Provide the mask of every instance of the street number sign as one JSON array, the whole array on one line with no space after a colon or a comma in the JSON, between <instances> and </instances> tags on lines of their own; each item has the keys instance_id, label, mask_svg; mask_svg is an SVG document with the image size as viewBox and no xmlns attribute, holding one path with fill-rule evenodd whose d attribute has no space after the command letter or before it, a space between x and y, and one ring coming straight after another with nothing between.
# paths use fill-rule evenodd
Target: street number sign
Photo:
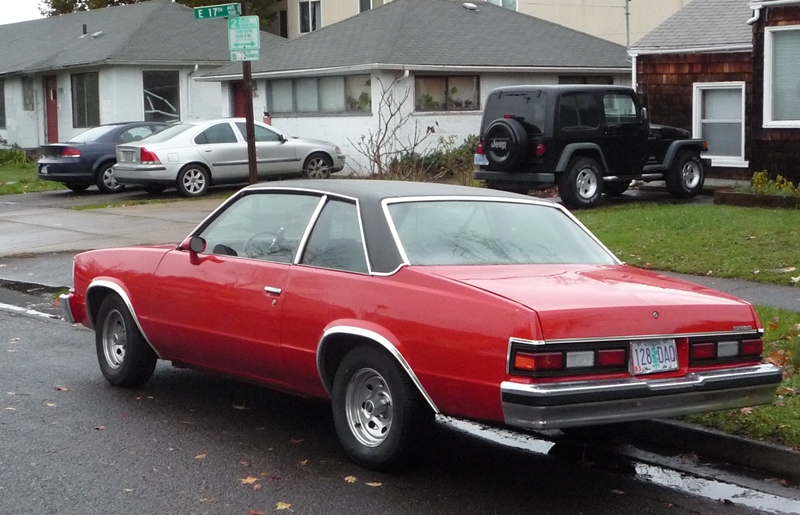
<instances>
[{"instance_id":1,"label":"street number sign","mask_svg":"<svg viewBox=\"0 0 800 515\"><path fill-rule=\"evenodd\" d=\"M236 51L256 50L260 49L260 25L258 16L240 16L228 19L229 51Z\"/></svg>"},{"instance_id":2,"label":"street number sign","mask_svg":"<svg viewBox=\"0 0 800 515\"><path fill-rule=\"evenodd\" d=\"M230 4L223 4L210 6L196 7L193 10L195 19L229 18L236 17L241 15L241 7L239 3L232 3Z\"/></svg>"}]
</instances>

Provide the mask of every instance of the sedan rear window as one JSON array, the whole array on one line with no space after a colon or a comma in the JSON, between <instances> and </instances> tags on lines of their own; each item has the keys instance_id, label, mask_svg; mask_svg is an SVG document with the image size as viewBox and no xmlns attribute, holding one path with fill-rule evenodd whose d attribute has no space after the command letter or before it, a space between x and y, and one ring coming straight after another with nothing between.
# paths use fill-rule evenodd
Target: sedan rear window
<instances>
[{"instance_id":1,"label":"sedan rear window","mask_svg":"<svg viewBox=\"0 0 800 515\"><path fill-rule=\"evenodd\" d=\"M87 143L101 140L104 136L117 130L120 126L118 125L108 125L106 126L100 126L92 128L77 135L69 139L68 142L79 143Z\"/></svg>"},{"instance_id":2,"label":"sedan rear window","mask_svg":"<svg viewBox=\"0 0 800 515\"><path fill-rule=\"evenodd\" d=\"M166 128L148 137L148 143L160 143L171 139L181 133L195 126L191 124L177 124L167 126Z\"/></svg>"},{"instance_id":3,"label":"sedan rear window","mask_svg":"<svg viewBox=\"0 0 800 515\"><path fill-rule=\"evenodd\" d=\"M403 249L411 265L563 264L616 264L612 255L586 231L563 212L554 207L525 203L465 201L421 201L391 203L388 209Z\"/></svg>"}]
</instances>

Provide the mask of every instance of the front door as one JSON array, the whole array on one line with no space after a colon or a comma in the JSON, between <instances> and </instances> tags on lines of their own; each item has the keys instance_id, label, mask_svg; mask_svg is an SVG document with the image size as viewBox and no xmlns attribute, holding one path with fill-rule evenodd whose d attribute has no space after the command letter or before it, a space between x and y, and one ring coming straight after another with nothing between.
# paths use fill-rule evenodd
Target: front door
<instances>
[{"instance_id":1,"label":"front door","mask_svg":"<svg viewBox=\"0 0 800 515\"><path fill-rule=\"evenodd\" d=\"M46 132L46 139L47 143L56 143L59 141L58 126L58 110L57 87L57 82L55 74L48 76L44 76L45 112L46 124L45 122Z\"/></svg>"},{"instance_id":2,"label":"front door","mask_svg":"<svg viewBox=\"0 0 800 515\"><path fill-rule=\"evenodd\" d=\"M647 125L642 118L641 113L632 94L626 92L610 91L603 94L603 105L604 119L603 132L605 141L601 146L612 174L622 177L639 175L646 163L648 130Z\"/></svg>"},{"instance_id":3,"label":"front door","mask_svg":"<svg viewBox=\"0 0 800 515\"><path fill-rule=\"evenodd\" d=\"M254 126L258 173L261 178L265 178L271 175L291 173L299 173L301 169L301 164L297 156L296 145L290 140L282 138L280 134L267 127L256 124ZM246 141L246 124L238 121L236 125L242 137Z\"/></svg>"},{"instance_id":4,"label":"front door","mask_svg":"<svg viewBox=\"0 0 800 515\"><path fill-rule=\"evenodd\" d=\"M204 158L211 167L213 179L215 183L242 181L246 180L248 175L248 165L246 140L237 138L236 132L228 121L224 121L209 127L195 137L194 142L197 146L199 154Z\"/></svg>"},{"instance_id":5,"label":"front door","mask_svg":"<svg viewBox=\"0 0 800 515\"><path fill-rule=\"evenodd\" d=\"M232 91L233 111L233 117L246 117L246 109L245 105L246 95L244 84L243 82L231 82Z\"/></svg>"}]
</instances>

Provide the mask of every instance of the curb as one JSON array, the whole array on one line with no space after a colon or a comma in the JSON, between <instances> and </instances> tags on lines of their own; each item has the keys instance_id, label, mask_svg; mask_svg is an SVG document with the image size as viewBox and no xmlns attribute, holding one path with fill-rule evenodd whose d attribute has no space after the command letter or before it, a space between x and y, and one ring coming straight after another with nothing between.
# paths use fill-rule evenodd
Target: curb
<instances>
[{"instance_id":1,"label":"curb","mask_svg":"<svg viewBox=\"0 0 800 515\"><path fill-rule=\"evenodd\" d=\"M783 477L800 480L800 451L784 446L762 442L724 433L717 430L685 422L670 420L651 420L633 423L627 433L631 438L649 443L692 451L699 455L733 464L747 467Z\"/></svg>"}]
</instances>

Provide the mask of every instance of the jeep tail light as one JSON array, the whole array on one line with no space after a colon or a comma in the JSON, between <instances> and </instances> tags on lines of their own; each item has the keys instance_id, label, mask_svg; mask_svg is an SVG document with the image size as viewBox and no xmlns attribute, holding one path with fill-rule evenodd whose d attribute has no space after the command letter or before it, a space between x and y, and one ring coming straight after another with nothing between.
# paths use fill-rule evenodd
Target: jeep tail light
<instances>
[{"instance_id":1,"label":"jeep tail light","mask_svg":"<svg viewBox=\"0 0 800 515\"><path fill-rule=\"evenodd\" d=\"M746 340L742 341L741 346L741 356L760 356L763 351L763 341L760 339L755 339L751 340Z\"/></svg>"},{"instance_id":2,"label":"jeep tail light","mask_svg":"<svg viewBox=\"0 0 800 515\"><path fill-rule=\"evenodd\" d=\"M65 157L80 157L80 153L79 149L72 147L65 147L62 152L62 156Z\"/></svg>"},{"instance_id":3,"label":"jeep tail light","mask_svg":"<svg viewBox=\"0 0 800 515\"><path fill-rule=\"evenodd\" d=\"M484 153L484 148L482 140L477 143L475 154L483 155Z\"/></svg>"},{"instance_id":4,"label":"jeep tail light","mask_svg":"<svg viewBox=\"0 0 800 515\"><path fill-rule=\"evenodd\" d=\"M140 160L142 164L160 164L160 161L156 155L152 152L147 150L146 148L142 147L140 150Z\"/></svg>"},{"instance_id":5,"label":"jeep tail light","mask_svg":"<svg viewBox=\"0 0 800 515\"><path fill-rule=\"evenodd\" d=\"M539 353L517 352L514 359L514 369L526 371L553 371L562 369L564 360L562 352L543 352Z\"/></svg>"},{"instance_id":6,"label":"jeep tail light","mask_svg":"<svg viewBox=\"0 0 800 515\"><path fill-rule=\"evenodd\" d=\"M545 145L541 143L537 143L534 148L534 150L536 157L542 157L545 155L546 151L547 150Z\"/></svg>"}]
</instances>

